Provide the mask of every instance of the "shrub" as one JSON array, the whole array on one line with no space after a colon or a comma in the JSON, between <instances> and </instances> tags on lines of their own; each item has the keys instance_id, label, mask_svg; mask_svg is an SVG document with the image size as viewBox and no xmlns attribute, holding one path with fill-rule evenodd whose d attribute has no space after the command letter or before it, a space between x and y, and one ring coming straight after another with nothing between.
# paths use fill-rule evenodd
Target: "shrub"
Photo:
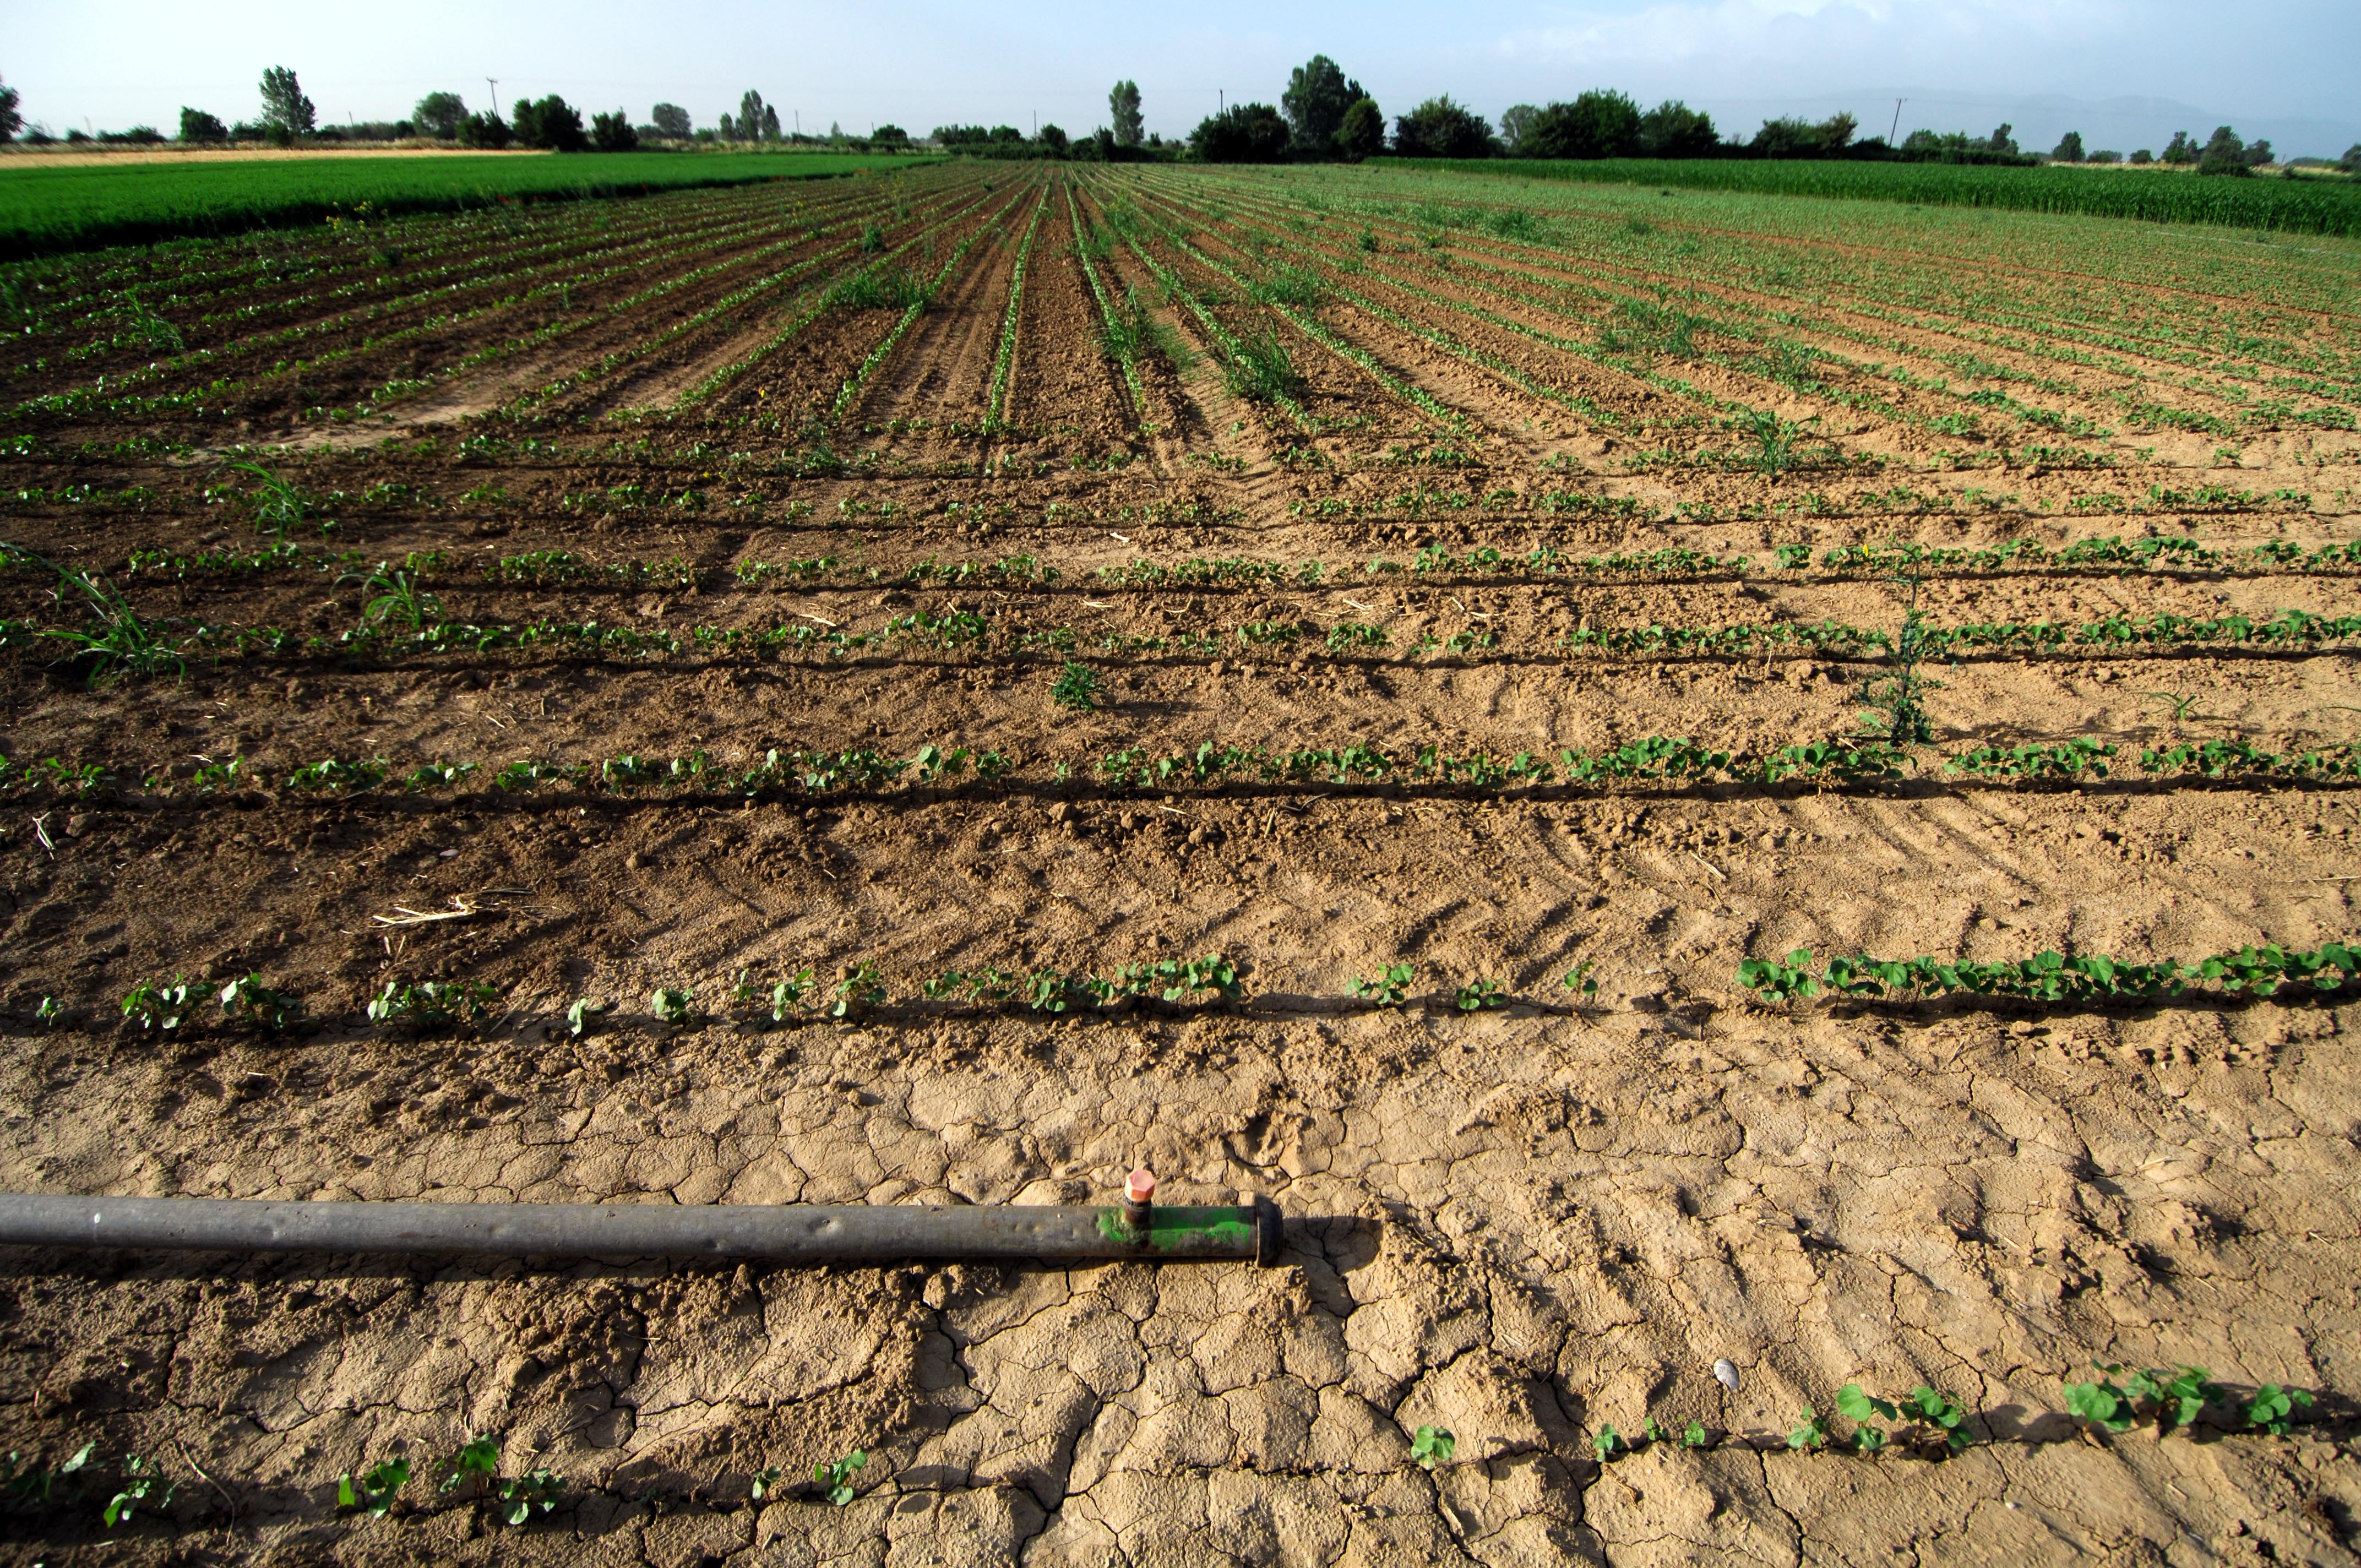
<instances>
[{"instance_id":1,"label":"shrub","mask_svg":"<svg viewBox=\"0 0 2361 1568\"><path fill-rule=\"evenodd\" d=\"M1641 149L1645 155L1662 159L1684 159L1713 156L1719 146L1718 133L1708 114L1690 109L1684 102L1667 101L1641 117Z\"/></svg>"},{"instance_id":2,"label":"shrub","mask_svg":"<svg viewBox=\"0 0 2361 1568\"><path fill-rule=\"evenodd\" d=\"M561 96L553 93L537 102L521 99L513 105L512 119L515 139L525 147L568 152L584 151L588 145L579 111L568 104Z\"/></svg>"},{"instance_id":3,"label":"shrub","mask_svg":"<svg viewBox=\"0 0 2361 1568\"><path fill-rule=\"evenodd\" d=\"M2199 174L2208 176L2249 176L2253 170L2246 156L2246 147L2229 126L2218 126L2196 158Z\"/></svg>"},{"instance_id":4,"label":"shrub","mask_svg":"<svg viewBox=\"0 0 2361 1568\"><path fill-rule=\"evenodd\" d=\"M1395 150L1404 156L1462 158L1489 157L1495 149L1488 121L1444 95L1428 100L1396 120Z\"/></svg>"},{"instance_id":5,"label":"shrub","mask_svg":"<svg viewBox=\"0 0 2361 1568\"><path fill-rule=\"evenodd\" d=\"M1350 160L1357 161L1384 151L1385 124L1383 113L1375 100L1365 96L1347 107L1335 136L1335 142L1340 154Z\"/></svg>"},{"instance_id":6,"label":"shrub","mask_svg":"<svg viewBox=\"0 0 2361 1568\"><path fill-rule=\"evenodd\" d=\"M183 105L181 111L179 139L185 143L199 144L220 143L228 140L228 129L219 118L209 113Z\"/></svg>"},{"instance_id":7,"label":"shrub","mask_svg":"<svg viewBox=\"0 0 2361 1568\"><path fill-rule=\"evenodd\" d=\"M1631 156L1641 148L1642 116L1634 101L1618 92L1593 89L1580 94L1573 104L1553 103L1538 112L1525 128L1519 146L1524 156L1554 159L1591 159Z\"/></svg>"},{"instance_id":8,"label":"shrub","mask_svg":"<svg viewBox=\"0 0 2361 1568\"><path fill-rule=\"evenodd\" d=\"M457 132L457 139L464 148L505 148L516 138L513 129L493 108L468 115L461 124Z\"/></svg>"},{"instance_id":9,"label":"shrub","mask_svg":"<svg viewBox=\"0 0 2361 1568\"><path fill-rule=\"evenodd\" d=\"M1795 117L1765 120L1748 148L1759 157L1787 159L1831 158L1840 156L1850 143L1858 123L1851 114L1840 112L1821 122L1810 123Z\"/></svg>"},{"instance_id":10,"label":"shrub","mask_svg":"<svg viewBox=\"0 0 2361 1568\"><path fill-rule=\"evenodd\" d=\"M635 150L639 144L639 138L625 112L620 109L614 112L595 114L593 117L590 141L597 150L603 152L619 152Z\"/></svg>"}]
</instances>

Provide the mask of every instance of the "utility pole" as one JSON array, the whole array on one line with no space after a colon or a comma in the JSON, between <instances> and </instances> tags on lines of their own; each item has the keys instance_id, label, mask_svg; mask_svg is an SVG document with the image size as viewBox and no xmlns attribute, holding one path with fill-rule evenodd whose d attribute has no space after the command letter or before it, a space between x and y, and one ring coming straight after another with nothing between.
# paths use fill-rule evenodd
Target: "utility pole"
<instances>
[{"instance_id":1,"label":"utility pole","mask_svg":"<svg viewBox=\"0 0 2361 1568\"><path fill-rule=\"evenodd\" d=\"M1888 146L1894 145L1895 137L1898 133L1898 118L1900 111L1905 100L1898 97L1892 127L1889 132Z\"/></svg>"},{"instance_id":2,"label":"utility pole","mask_svg":"<svg viewBox=\"0 0 2361 1568\"><path fill-rule=\"evenodd\" d=\"M487 77L490 98L489 113L497 116L500 111L498 97L497 79Z\"/></svg>"}]
</instances>

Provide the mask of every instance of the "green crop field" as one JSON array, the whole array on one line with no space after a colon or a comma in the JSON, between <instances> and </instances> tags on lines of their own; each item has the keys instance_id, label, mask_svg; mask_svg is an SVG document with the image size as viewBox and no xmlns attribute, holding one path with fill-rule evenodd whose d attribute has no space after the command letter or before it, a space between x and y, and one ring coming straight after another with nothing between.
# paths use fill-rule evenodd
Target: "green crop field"
<instances>
[{"instance_id":1,"label":"green crop field","mask_svg":"<svg viewBox=\"0 0 2361 1568\"><path fill-rule=\"evenodd\" d=\"M381 158L242 159L225 156L199 161L0 168L0 258L20 258L102 246L313 223L367 203L377 213L459 209L504 202L583 199L674 189L835 176L879 167L908 168L928 159L888 154L700 154L644 152L593 156L520 155L389 156Z\"/></svg>"},{"instance_id":2,"label":"green crop field","mask_svg":"<svg viewBox=\"0 0 2361 1568\"><path fill-rule=\"evenodd\" d=\"M1539 180L1642 185L2017 210L2346 236L2361 234L2361 185L2328 179L2213 178L2136 169L2031 168L1808 160L1706 159L1603 159L1590 160L1392 159L1395 166Z\"/></svg>"}]
</instances>

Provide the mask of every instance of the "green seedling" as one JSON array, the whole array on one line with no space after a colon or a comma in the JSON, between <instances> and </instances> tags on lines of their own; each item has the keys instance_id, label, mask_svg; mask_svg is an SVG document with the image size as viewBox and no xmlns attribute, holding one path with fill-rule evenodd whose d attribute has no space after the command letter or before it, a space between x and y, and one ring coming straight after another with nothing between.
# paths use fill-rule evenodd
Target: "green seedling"
<instances>
[{"instance_id":1,"label":"green seedling","mask_svg":"<svg viewBox=\"0 0 2361 1568\"><path fill-rule=\"evenodd\" d=\"M1592 1444L1599 1463L1602 1466L1610 1462L1613 1455L1619 1448L1627 1448L1614 1427L1606 1424L1593 1438Z\"/></svg>"},{"instance_id":2,"label":"green seedling","mask_svg":"<svg viewBox=\"0 0 2361 1568\"><path fill-rule=\"evenodd\" d=\"M566 1016L569 1035L576 1039L585 1038L592 1032L597 1019L610 1010L611 1003L587 997L578 999L568 1007Z\"/></svg>"},{"instance_id":3,"label":"green seedling","mask_svg":"<svg viewBox=\"0 0 2361 1568\"><path fill-rule=\"evenodd\" d=\"M1694 1450L1703 1449L1711 1445L1710 1434L1700 1421L1693 1420L1687 1424L1679 1440L1682 1447Z\"/></svg>"},{"instance_id":4,"label":"green seedling","mask_svg":"<svg viewBox=\"0 0 2361 1568\"><path fill-rule=\"evenodd\" d=\"M1454 1005L1461 1013L1469 1013L1507 1007L1510 999L1499 982L1477 978L1460 987L1454 994Z\"/></svg>"},{"instance_id":5,"label":"green seedling","mask_svg":"<svg viewBox=\"0 0 2361 1568\"><path fill-rule=\"evenodd\" d=\"M443 619L445 613L440 599L426 591L414 575L382 565L361 581L365 591L374 596L364 602L363 618L365 624L398 623L420 630Z\"/></svg>"},{"instance_id":6,"label":"green seedling","mask_svg":"<svg viewBox=\"0 0 2361 1568\"><path fill-rule=\"evenodd\" d=\"M492 1489L498 1503L498 1516L510 1526L523 1525L536 1509L545 1515L554 1510L564 1491L563 1478L546 1468L537 1468L522 1476L497 1480Z\"/></svg>"},{"instance_id":7,"label":"green seedling","mask_svg":"<svg viewBox=\"0 0 2361 1568\"><path fill-rule=\"evenodd\" d=\"M53 1028L63 1019L66 1011L64 1005L53 995L44 994L36 1010L36 1019L45 1025Z\"/></svg>"},{"instance_id":8,"label":"green seedling","mask_svg":"<svg viewBox=\"0 0 2361 1568\"><path fill-rule=\"evenodd\" d=\"M183 976L176 975L170 982L161 984L142 981L123 999L121 1008L124 1018L136 1020L142 1029L177 1030L183 1023L195 1004L197 991Z\"/></svg>"},{"instance_id":9,"label":"green seedling","mask_svg":"<svg viewBox=\"0 0 2361 1568\"><path fill-rule=\"evenodd\" d=\"M462 1021L478 1022L489 1016L500 1003L499 992L488 982L465 981L427 981L406 984L389 981L382 992L368 1004L368 1018L374 1023L400 1022L418 1027L447 1026Z\"/></svg>"},{"instance_id":10,"label":"green seedling","mask_svg":"<svg viewBox=\"0 0 2361 1568\"><path fill-rule=\"evenodd\" d=\"M1422 1425L1415 1431L1410 1451L1411 1458L1431 1473L1440 1464L1450 1463L1455 1452L1455 1435L1447 1429L1431 1425Z\"/></svg>"},{"instance_id":11,"label":"green seedling","mask_svg":"<svg viewBox=\"0 0 2361 1568\"><path fill-rule=\"evenodd\" d=\"M1858 1384L1848 1384L1839 1390L1836 1400L1838 1413L1856 1424L1853 1442L1860 1453L1874 1453L1883 1447L1887 1435L1883 1429L1871 1423L1877 1420L1891 1421L1900 1419L1900 1410L1894 1403L1866 1394Z\"/></svg>"},{"instance_id":12,"label":"green seedling","mask_svg":"<svg viewBox=\"0 0 2361 1568\"><path fill-rule=\"evenodd\" d=\"M339 1478L336 1501L341 1508L359 1508L377 1518L383 1518L390 1510L398 1492L411 1479L411 1466L407 1458L398 1457L384 1461L357 1475L347 1473Z\"/></svg>"},{"instance_id":13,"label":"green seedling","mask_svg":"<svg viewBox=\"0 0 2361 1568\"><path fill-rule=\"evenodd\" d=\"M2312 1393L2300 1388L2291 1388L2274 1384L2264 1384L2257 1388L2255 1398L2246 1405L2245 1415L2253 1429L2282 1437L2289 1431L2298 1409L2309 1409L2314 1402Z\"/></svg>"},{"instance_id":14,"label":"green seedling","mask_svg":"<svg viewBox=\"0 0 2361 1568\"><path fill-rule=\"evenodd\" d=\"M0 1468L0 1492L16 1503L44 1507L50 1502L60 1481L64 1480L76 1486L80 1483L72 1480L82 1472L96 1450L97 1443L93 1441L54 1467L25 1463L20 1453L12 1450Z\"/></svg>"},{"instance_id":15,"label":"green seedling","mask_svg":"<svg viewBox=\"0 0 2361 1568\"><path fill-rule=\"evenodd\" d=\"M815 988L813 971L807 967L792 976L775 982L769 992L770 1015L774 1023L784 1023L792 1012L799 1010L807 1005L807 999Z\"/></svg>"},{"instance_id":16,"label":"green seedling","mask_svg":"<svg viewBox=\"0 0 2361 1568\"><path fill-rule=\"evenodd\" d=\"M1925 1423L1940 1433L1947 1448L1955 1453L1964 1449L1973 1440L1963 1424L1967 1412L1964 1408L1930 1387L1920 1385L1901 1404L1901 1411L1905 1416Z\"/></svg>"},{"instance_id":17,"label":"green seedling","mask_svg":"<svg viewBox=\"0 0 2361 1568\"><path fill-rule=\"evenodd\" d=\"M1812 1408L1806 1407L1800 1414L1787 1437L1787 1445L1791 1450L1812 1451L1824 1447L1829 1439L1826 1419L1817 1414Z\"/></svg>"},{"instance_id":18,"label":"green seedling","mask_svg":"<svg viewBox=\"0 0 2361 1568\"><path fill-rule=\"evenodd\" d=\"M1090 666L1070 660L1064 665L1051 690L1052 700L1060 707L1072 712L1086 713L1095 711L1099 705L1100 684L1096 675Z\"/></svg>"},{"instance_id":19,"label":"green seedling","mask_svg":"<svg viewBox=\"0 0 2361 1568\"><path fill-rule=\"evenodd\" d=\"M2175 1368L2136 1371L2125 1379L2125 1389L2133 1398L2150 1398L2161 1430L2168 1432L2174 1427L2191 1425L2206 1406L2224 1392L2211 1381L2206 1367L2181 1365Z\"/></svg>"},{"instance_id":20,"label":"green seedling","mask_svg":"<svg viewBox=\"0 0 2361 1568\"><path fill-rule=\"evenodd\" d=\"M180 674L186 670L185 659L159 625L136 613L122 594L102 576L60 568L52 598L62 606L69 590L80 594L90 620L86 629L46 628L38 634L67 643L90 662L87 684L94 689L125 675Z\"/></svg>"},{"instance_id":21,"label":"green seedling","mask_svg":"<svg viewBox=\"0 0 2361 1568\"><path fill-rule=\"evenodd\" d=\"M499 1438L479 1434L445 1458L437 1491L448 1495L472 1480L480 1480L487 1489L498 1474L500 1448Z\"/></svg>"},{"instance_id":22,"label":"green seedling","mask_svg":"<svg viewBox=\"0 0 2361 1568\"><path fill-rule=\"evenodd\" d=\"M867 1465L867 1456L864 1452L855 1450L841 1459L817 1463L814 1469L814 1482L821 1488L826 1498L831 1505L841 1508L849 1504L855 1496L853 1482L854 1476Z\"/></svg>"},{"instance_id":23,"label":"green seedling","mask_svg":"<svg viewBox=\"0 0 2361 1568\"><path fill-rule=\"evenodd\" d=\"M1415 980L1416 965L1405 962L1386 967L1376 981L1355 977L1348 986L1349 994L1381 1007L1395 1007L1402 1005L1406 999L1408 988Z\"/></svg>"},{"instance_id":24,"label":"green seedling","mask_svg":"<svg viewBox=\"0 0 2361 1568\"><path fill-rule=\"evenodd\" d=\"M1932 650L1925 621L1917 608L1921 579L1915 573L1907 580L1908 593L1902 627L1892 643L1892 673L1864 687L1862 696L1872 705L1861 717L1862 735L1891 746L1905 748L1931 744L1936 737L1924 706L1924 695L1940 685L1918 674L1918 666Z\"/></svg>"},{"instance_id":25,"label":"green seedling","mask_svg":"<svg viewBox=\"0 0 2361 1568\"><path fill-rule=\"evenodd\" d=\"M841 1020L850 1018L867 1009L882 1003L886 998L886 989L875 963L864 960L831 989L829 1016Z\"/></svg>"},{"instance_id":26,"label":"green seedling","mask_svg":"<svg viewBox=\"0 0 2361 1568\"><path fill-rule=\"evenodd\" d=\"M696 998L694 990L689 988L657 988L651 997L652 1013L660 1023L671 1028L686 1028L693 1023L697 1016L695 1006Z\"/></svg>"},{"instance_id":27,"label":"green seedling","mask_svg":"<svg viewBox=\"0 0 2361 1568\"><path fill-rule=\"evenodd\" d=\"M2144 701L2159 704L2169 710L2172 721L2177 724L2184 722L2191 717L2199 694L2165 691L2152 691L2140 694Z\"/></svg>"},{"instance_id":28,"label":"green seedling","mask_svg":"<svg viewBox=\"0 0 2361 1568\"><path fill-rule=\"evenodd\" d=\"M1596 967L1595 960L1584 960L1564 975L1561 983L1565 990L1577 992L1587 1000L1595 999L1598 990L1598 982L1592 972Z\"/></svg>"},{"instance_id":29,"label":"green seedling","mask_svg":"<svg viewBox=\"0 0 2361 1568\"><path fill-rule=\"evenodd\" d=\"M1654 1418L1651 1417L1644 1420L1640 1441L1653 1444L1670 1441L1670 1435Z\"/></svg>"},{"instance_id":30,"label":"green seedling","mask_svg":"<svg viewBox=\"0 0 2361 1568\"><path fill-rule=\"evenodd\" d=\"M147 1506L158 1510L169 1507L179 1484L166 1481L155 1464L137 1454L127 1454L124 1460L122 1486L103 1509L102 1519L108 1530L130 1521L138 1507Z\"/></svg>"},{"instance_id":31,"label":"green seedling","mask_svg":"<svg viewBox=\"0 0 2361 1568\"><path fill-rule=\"evenodd\" d=\"M226 1019L231 1022L248 1021L273 1031L283 1029L303 1011L299 998L267 986L258 971L227 982L219 993L218 1000Z\"/></svg>"},{"instance_id":32,"label":"green seedling","mask_svg":"<svg viewBox=\"0 0 2361 1568\"><path fill-rule=\"evenodd\" d=\"M229 464L230 469L252 475L258 482L252 499L254 523L258 532L271 534L283 541L291 530L305 522L310 506L303 491L292 482L254 463Z\"/></svg>"},{"instance_id":33,"label":"green seedling","mask_svg":"<svg viewBox=\"0 0 2361 1568\"><path fill-rule=\"evenodd\" d=\"M754 1473L750 1478L749 1491L750 1500L758 1504L764 1502L774 1494L783 1476L783 1472L778 1466L770 1466Z\"/></svg>"},{"instance_id":34,"label":"green seedling","mask_svg":"<svg viewBox=\"0 0 2361 1568\"><path fill-rule=\"evenodd\" d=\"M2111 1378L2123 1368L2093 1363L2093 1370L2109 1375L2083 1383L2065 1383L2061 1388L2069 1414L2089 1425L2114 1434L2127 1431L2134 1418L2131 1398Z\"/></svg>"}]
</instances>

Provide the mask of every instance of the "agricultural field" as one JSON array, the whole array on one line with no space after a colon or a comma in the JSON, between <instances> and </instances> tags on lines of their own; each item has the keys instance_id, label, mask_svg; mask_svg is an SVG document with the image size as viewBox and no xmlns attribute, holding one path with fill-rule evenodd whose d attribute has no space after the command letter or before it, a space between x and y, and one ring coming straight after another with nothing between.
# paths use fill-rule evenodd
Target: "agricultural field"
<instances>
[{"instance_id":1,"label":"agricultural field","mask_svg":"<svg viewBox=\"0 0 2361 1568\"><path fill-rule=\"evenodd\" d=\"M2081 218L1360 169L1227 170L956 162L846 179L405 218L26 262L3 273L0 1083L8 1190L116 1194L664 1203L1096 1201L1144 1162L1176 1202L1268 1194L1287 1216L1281 1266L787 1268L16 1255L0 1282L0 1524L26 1560L902 1563L2355 1562L2361 1058L2356 1052L2361 247Z\"/></svg>"}]
</instances>

